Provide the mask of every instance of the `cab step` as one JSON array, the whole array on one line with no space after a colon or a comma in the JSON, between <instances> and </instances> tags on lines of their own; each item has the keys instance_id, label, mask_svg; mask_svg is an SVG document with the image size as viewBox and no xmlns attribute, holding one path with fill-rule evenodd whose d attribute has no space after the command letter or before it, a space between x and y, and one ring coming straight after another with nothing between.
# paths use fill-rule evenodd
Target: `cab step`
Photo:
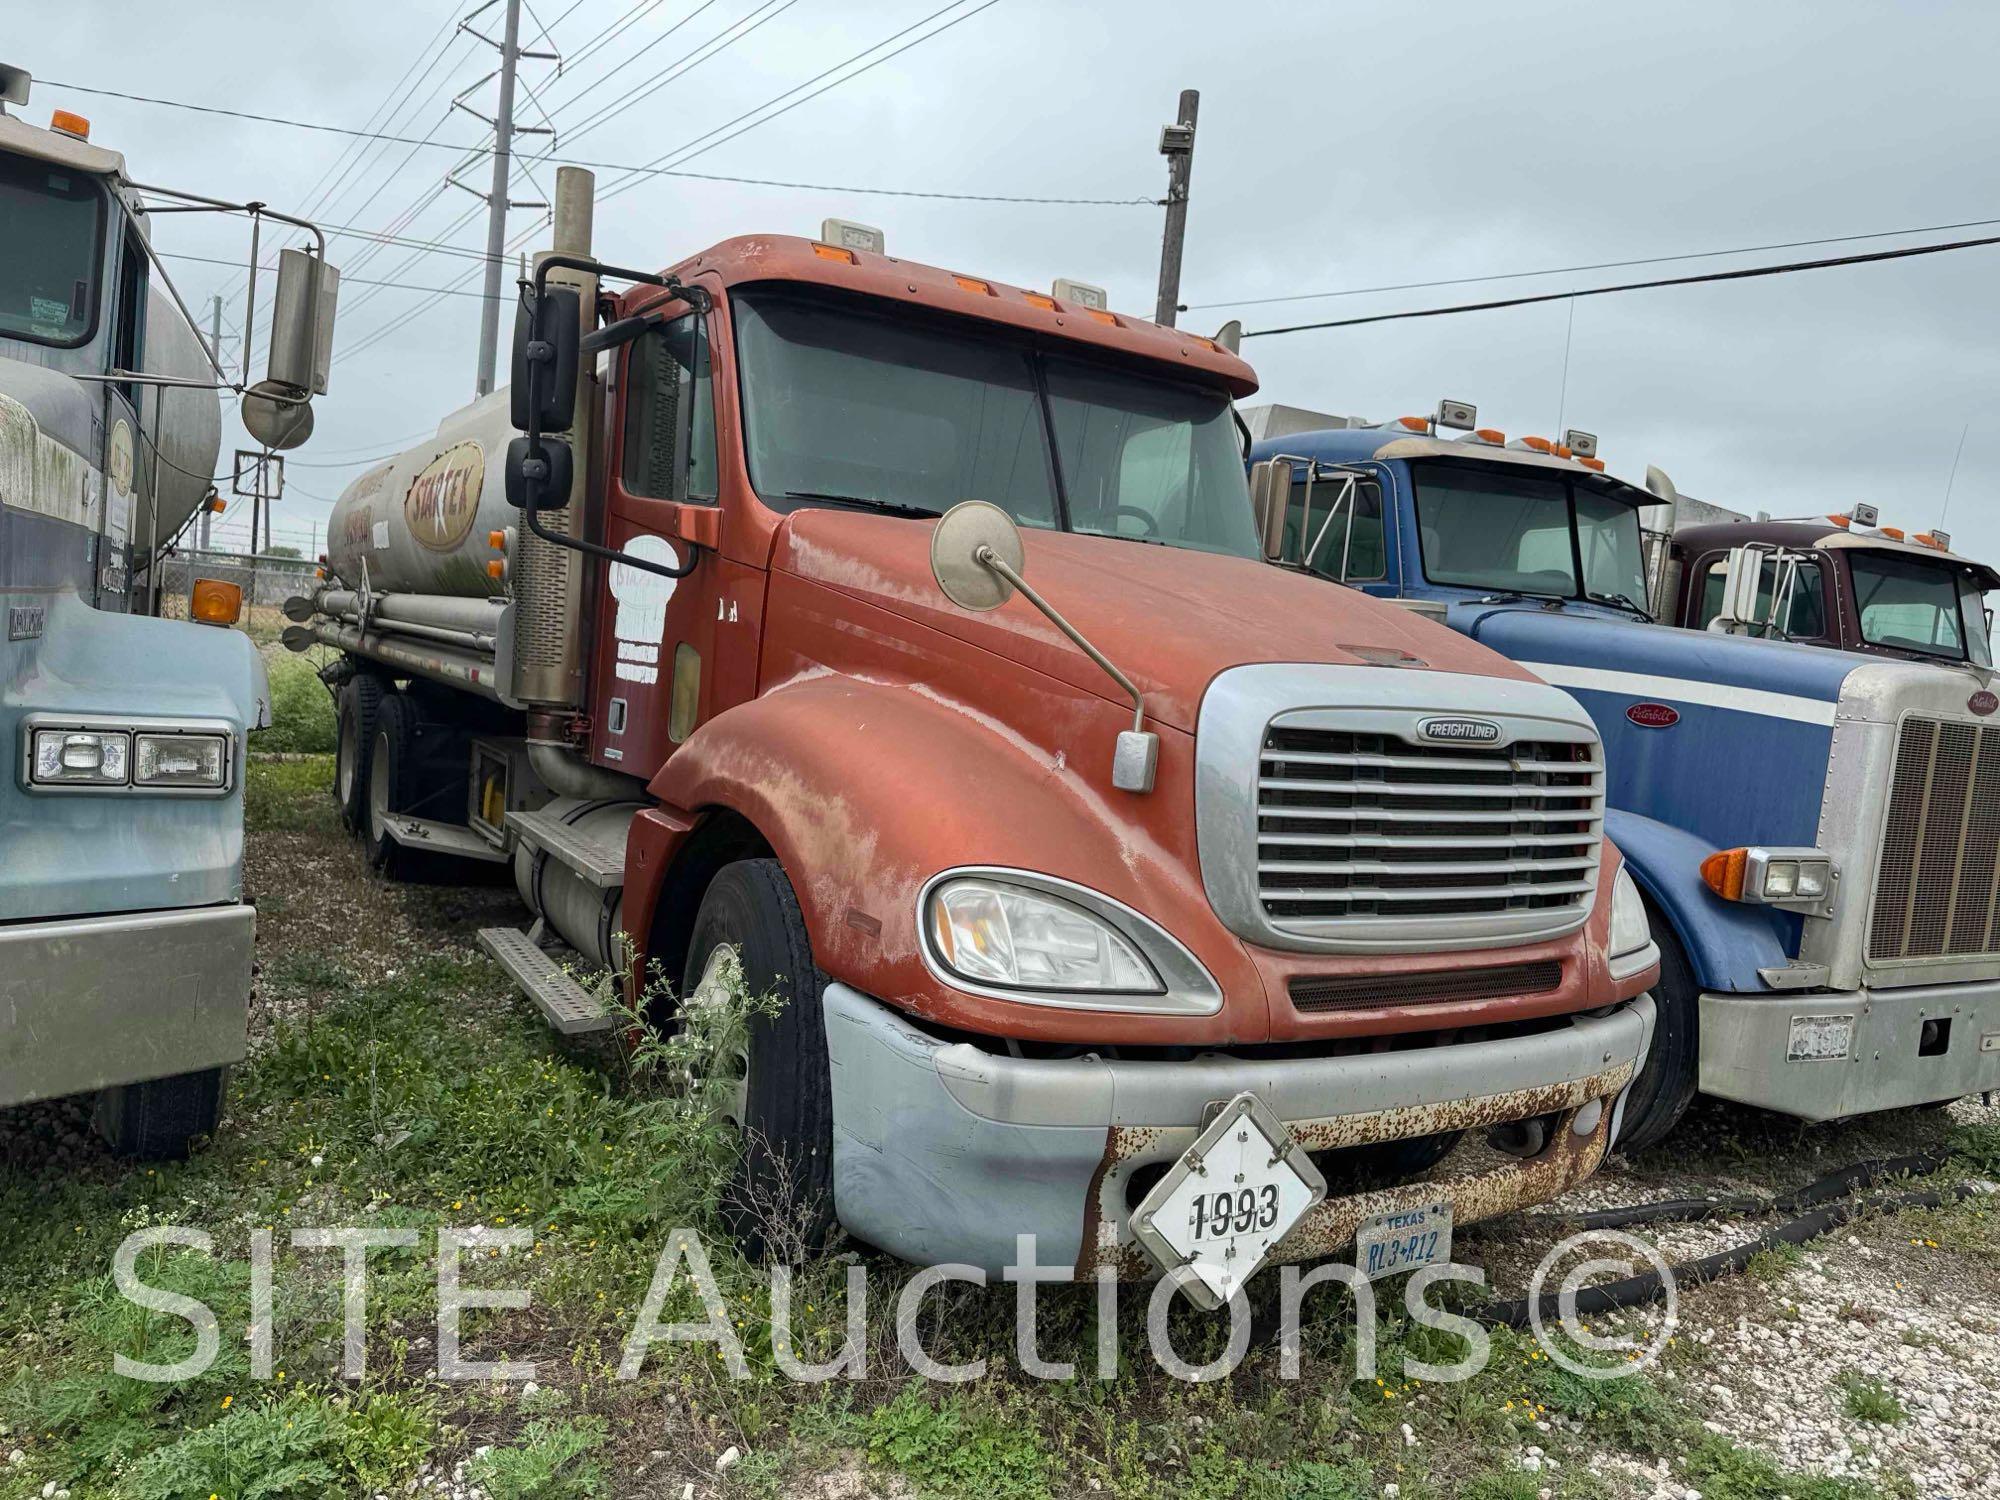
<instances>
[{"instance_id":1,"label":"cab step","mask_svg":"<svg viewBox=\"0 0 2000 1500\"><path fill-rule=\"evenodd\" d=\"M617 1020L594 993L568 974L552 955L539 946L528 932L498 926L479 930L478 943L508 974L536 1006L550 1026L561 1035L574 1037L612 1030Z\"/></svg>"},{"instance_id":2,"label":"cab step","mask_svg":"<svg viewBox=\"0 0 2000 1500\"><path fill-rule=\"evenodd\" d=\"M495 847L469 827L403 814L391 814L384 817L384 829L393 841L405 847L488 863L504 863L510 858L505 850Z\"/></svg>"},{"instance_id":3,"label":"cab step","mask_svg":"<svg viewBox=\"0 0 2000 1500\"><path fill-rule=\"evenodd\" d=\"M539 811L509 811L506 816L507 825L526 843L545 852L560 863L574 870L589 884L600 889L611 889L623 885L625 872L623 846L602 843L556 817Z\"/></svg>"}]
</instances>

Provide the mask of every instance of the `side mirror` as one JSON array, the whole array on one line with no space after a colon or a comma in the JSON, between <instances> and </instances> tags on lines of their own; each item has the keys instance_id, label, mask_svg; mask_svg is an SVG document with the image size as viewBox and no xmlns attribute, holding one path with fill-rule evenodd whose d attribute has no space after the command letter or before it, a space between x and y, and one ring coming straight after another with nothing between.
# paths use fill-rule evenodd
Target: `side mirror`
<instances>
[{"instance_id":1,"label":"side mirror","mask_svg":"<svg viewBox=\"0 0 2000 1500\"><path fill-rule=\"evenodd\" d=\"M1118 733L1110 779L1115 789L1139 793L1151 792L1155 786L1159 744L1157 736L1144 728L1144 698L1139 688L1021 576L1025 556L1018 528L1006 512L984 501L963 501L941 516L932 535L931 560L934 579L950 601L967 610L985 612L1005 604L1017 591L1133 698L1133 728Z\"/></svg>"},{"instance_id":2,"label":"side mirror","mask_svg":"<svg viewBox=\"0 0 2000 1500\"><path fill-rule=\"evenodd\" d=\"M1721 608L1712 628L1751 630L1764 623L1758 617L1758 601L1763 567L1768 554L1764 548L1739 547L1731 550L1726 561Z\"/></svg>"},{"instance_id":3,"label":"side mirror","mask_svg":"<svg viewBox=\"0 0 2000 1500\"><path fill-rule=\"evenodd\" d=\"M1024 551L1018 528L1009 515L998 507L982 501L966 501L949 509L934 529L930 559L935 582L950 601L964 609L985 613L1006 603L1015 593L1014 583L990 563L995 559L1005 565L1006 571L1018 576L1025 563Z\"/></svg>"},{"instance_id":4,"label":"side mirror","mask_svg":"<svg viewBox=\"0 0 2000 1500\"><path fill-rule=\"evenodd\" d=\"M280 251L267 374L269 380L306 394L324 394L328 389L339 279L339 272L315 255L289 248Z\"/></svg>"},{"instance_id":5,"label":"side mirror","mask_svg":"<svg viewBox=\"0 0 2000 1500\"><path fill-rule=\"evenodd\" d=\"M544 434L531 452L529 438L524 435L513 439L508 447L505 471L505 498L514 508L557 509L568 503L574 475L573 452L568 442L560 437Z\"/></svg>"},{"instance_id":6,"label":"side mirror","mask_svg":"<svg viewBox=\"0 0 2000 1500\"><path fill-rule=\"evenodd\" d=\"M1283 555L1284 532L1293 480L1293 466L1289 461L1274 459L1252 464L1250 471L1250 487L1252 504L1262 555L1266 561L1277 562Z\"/></svg>"},{"instance_id":7,"label":"side mirror","mask_svg":"<svg viewBox=\"0 0 2000 1500\"><path fill-rule=\"evenodd\" d=\"M531 290L524 293L515 322L512 357L510 402L513 427L525 431L535 425L544 433L568 431L573 425L581 334L581 297L575 288L549 284L538 299Z\"/></svg>"}]
</instances>

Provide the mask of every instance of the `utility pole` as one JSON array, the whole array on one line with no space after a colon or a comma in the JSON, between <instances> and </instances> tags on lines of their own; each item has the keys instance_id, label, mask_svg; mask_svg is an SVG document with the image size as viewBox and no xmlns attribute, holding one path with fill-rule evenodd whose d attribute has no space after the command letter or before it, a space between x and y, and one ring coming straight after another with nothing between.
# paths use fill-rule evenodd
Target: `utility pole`
<instances>
[{"instance_id":1,"label":"utility pole","mask_svg":"<svg viewBox=\"0 0 2000 1500\"><path fill-rule=\"evenodd\" d=\"M502 40L496 41L470 26L471 20L501 0L488 0L459 23L460 27L499 52L497 113L488 122L494 131L489 189L483 194L450 176L448 181L485 200L489 208L476 394L482 396L494 389L503 262L506 243L507 210L511 207L548 207L545 203L511 202L508 196L515 134L553 134L552 129L516 125L514 118L518 62L523 58L558 60L556 53L523 51L519 41L521 0L506 0ZM453 105L481 119L487 118L463 103L466 90L453 100ZM480 88L488 79L481 79L471 87Z\"/></svg>"},{"instance_id":2,"label":"utility pole","mask_svg":"<svg viewBox=\"0 0 2000 1500\"><path fill-rule=\"evenodd\" d=\"M1155 322L1168 328L1176 325L1190 179L1199 97L1198 91L1190 89L1180 92L1177 122L1163 127L1159 149L1169 162L1169 182Z\"/></svg>"}]
</instances>

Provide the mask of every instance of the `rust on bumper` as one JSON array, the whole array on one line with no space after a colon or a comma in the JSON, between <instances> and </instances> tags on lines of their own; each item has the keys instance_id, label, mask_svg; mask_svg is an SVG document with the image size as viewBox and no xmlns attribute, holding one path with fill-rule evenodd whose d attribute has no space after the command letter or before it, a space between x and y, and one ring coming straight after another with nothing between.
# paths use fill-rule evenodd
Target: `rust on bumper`
<instances>
[{"instance_id":1,"label":"rust on bumper","mask_svg":"<svg viewBox=\"0 0 2000 1500\"><path fill-rule=\"evenodd\" d=\"M1336 1150L1554 1116L1547 1143L1537 1156L1455 1178L1430 1179L1327 1198L1310 1210L1273 1250L1268 1264L1331 1258L1351 1244L1359 1227L1374 1216L1449 1200L1458 1226L1548 1201L1593 1174L1608 1150L1616 1100L1636 1071L1635 1061L1625 1061L1573 1082L1380 1111L1289 1122L1293 1136L1309 1151ZM1109 1267L1122 1279L1146 1279L1161 1270L1130 1236L1126 1186L1137 1168L1172 1160L1191 1146L1200 1129L1120 1128L1111 1130L1105 1155L1092 1181L1084 1243L1088 1248L1075 1269L1079 1280ZM1591 1128L1578 1132L1577 1119L1594 1102L1602 1103Z\"/></svg>"}]
</instances>

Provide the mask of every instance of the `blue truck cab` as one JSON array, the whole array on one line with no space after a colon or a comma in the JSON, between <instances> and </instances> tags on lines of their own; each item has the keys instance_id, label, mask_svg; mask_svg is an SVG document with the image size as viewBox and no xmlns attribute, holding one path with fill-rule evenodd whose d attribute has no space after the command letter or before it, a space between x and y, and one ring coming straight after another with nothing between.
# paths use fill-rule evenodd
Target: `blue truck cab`
<instances>
[{"instance_id":1,"label":"blue truck cab","mask_svg":"<svg viewBox=\"0 0 2000 1500\"><path fill-rule=\"evenodd\" d=\"M270 720L263 660L245 634L196 622L157 618L156 560L211 490L221 422L213 367L168 293L149 246L150 216L118 153L89 143L87 123L59 111L50 130L32 126L0 112L0 574L0 1107L69 1095L96 1095L98 1123L116 1149L139 1156L177 1155L218 1122L224 1068L245 1054L255 912L242 898L245 735ZM23 102L26 75L0 68L0 100Z\"/></svg>"},{"instance_id":2,"label":"blue truck cab","mask_svg":"<svg viewBox=\"0 0 2000 1500\"><path fill-rule=\"evenodd\" d=\"M1254 493L1270 559L1405 604L1493 647L1576 696L1593 717L1606 748L1608 831L1642 889L1663 958L1654 1052L1627 1105L1622 1142L1635 1149L1663 1139L1698 1091L1818 1121L1953 1099L2000 1086L2000 729L1991 666L1911 661L1656 623L1651 603L1665 556L1641 521L1661 497L1606 473L1584 433L1569 446L1475 428L1471 408L1445 402L1436 416L1373 424L1279 407L1246 412ZM1494 837L1531 842L1537 817L1530 800L1495 816Z\"/></svg>"}]
</instances>

